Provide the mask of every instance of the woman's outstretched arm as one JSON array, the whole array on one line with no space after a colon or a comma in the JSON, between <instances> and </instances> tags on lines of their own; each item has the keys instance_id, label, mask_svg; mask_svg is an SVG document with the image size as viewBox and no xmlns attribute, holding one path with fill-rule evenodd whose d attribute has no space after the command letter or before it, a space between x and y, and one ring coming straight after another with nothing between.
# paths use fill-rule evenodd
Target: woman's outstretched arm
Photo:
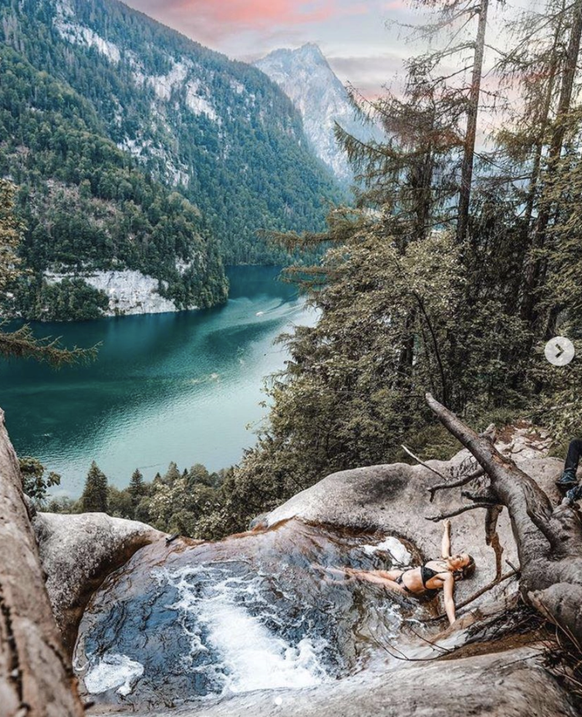
<instances>
[{"instance_id":1,"label":"woman's outstretched arm","mask_svg":"<svg viewBox=\"0 0 582 717\"><path fill-rule=\"evenodd\" d=\"M451 522L447 518L444 522L444 530L442 540L442 558L450 558L451 554L451 543L450 534Z\"/></svg>"},{"instance_id":2,"label":"woman's outstretched arm","mask_svg":"<svg viewBox=\"0 0 582 717\"><path fill-rule=\"evenodd\" d=\"M444 600L445 610L451 626L456 621L456 615L454 599L454 589L455 583L453 575L449 573L444 580L443 587Z\"/></svg>"}]
</instances>

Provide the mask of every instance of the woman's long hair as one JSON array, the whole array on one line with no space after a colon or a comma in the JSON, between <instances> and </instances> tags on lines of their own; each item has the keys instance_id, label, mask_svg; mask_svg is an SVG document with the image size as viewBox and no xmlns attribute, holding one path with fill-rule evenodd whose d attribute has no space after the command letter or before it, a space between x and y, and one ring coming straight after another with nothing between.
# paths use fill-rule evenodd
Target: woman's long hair
<instances>
[{"instance_id":1,"label":"woman's long hair","mask_svg":"<svg viewBox=\"0 0 582 717\"><path fill-rule=\"evenodd\" d=\"M453 573L455 580L459 580L466 579L472 577L475 571L476 567L475 560L471 555L466 555L469 559L469 563L460 569L453 571Z\"/></svg>"}]
</instances>

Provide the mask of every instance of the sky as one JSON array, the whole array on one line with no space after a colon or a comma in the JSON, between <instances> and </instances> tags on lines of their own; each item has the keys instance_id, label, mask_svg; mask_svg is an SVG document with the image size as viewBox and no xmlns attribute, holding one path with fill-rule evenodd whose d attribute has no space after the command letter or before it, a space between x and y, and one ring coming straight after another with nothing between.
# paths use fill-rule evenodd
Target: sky
<instances>
[{"instance_id":1,"label":"sky","mask_svg":"<svg viewBox=\"0 0 582 717\"><path fill-rule=\"evenodd\" d=\"M282 47L296 48L308 42L317 43L342 82L350 82L366 96L375 96L381 92L382 86L397 75L402 65L402 59L411 53L405 41L406 32L396 26L395 22L405 23L414 21L416 15L403 0L123 0L130 6L143 12L206 46L219 51L234 59L250 62Z\"/></svg>"},{"instance_id":2,"label":"sky","mask_svg":"<svg viewBox=\"0 0 582 717\"><path fill-rule=\"evenodd\" d=\"M123 0L130 6L143 12L208 47L221 52L234 59L251 62L281 47L296 48L308 42L317 43L341 82L349 82L364 96L372 98L381 94L384 85L398 89L404 77L403 61L422 47L409 26L421 24L424 19L420 10L413 8L414 1L400 0ZM506 17L517 9L534 6L540 0L506 0L490 4L488 41L494 44L497 39L502 44L502 30Z\"/></svg>"}]
</instances>

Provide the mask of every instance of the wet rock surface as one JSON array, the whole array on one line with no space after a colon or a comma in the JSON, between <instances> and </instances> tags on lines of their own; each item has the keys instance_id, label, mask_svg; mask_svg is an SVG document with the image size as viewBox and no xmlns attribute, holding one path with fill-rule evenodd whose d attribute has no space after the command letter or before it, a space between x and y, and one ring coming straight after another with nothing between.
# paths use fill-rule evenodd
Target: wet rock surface
<instances>
[{"instance_id":1,"label":"wet rock surface","mask_svg":"<svg viewBox=\"0 0 582 717\"><path fill-rule=\"evenodd\" d=\"M574 717L578 714L557 683L540 665L538 647L525 647L504 652L444 662L412 663L392 671L388 665L334 683L303 691L281 691L243 695L218 703L209 703L202 708L198 707L170 711L138 712L135 717L235 717L263 715L298 717L460 717L483 715L491 717Z\"/></svg>"},{"instance_id":2,"label":"wet rock surface","mask_svg":"<svg viewBox=\"0 0 582 717\"><path fill-rule=\"evenodd\" d=\"M84 609L92 594L109 574L127 562L134 553L145 545L163 539L166 535L143 523L110 517L102 513L89 513L76 515L37 513L32 522L37 539L42 567L46 575L46 586L57 623L62 635L65 646L71 655L74 647L78 624Z\"/></svg>"},{"instance_id":3,"label":"wet rock surface","mask_svg":"<svg viewBox=\"0 0 582 717\"><path fill-rule=\"evenodd\" d=\"M123 568L109 578L87 608L81 625L75 663L89 693L100 702L144 706L175 705L210 695L229 695L262 689L309 688L352 672L379 642L398 634L403 617L419 614L430 615L430 608L370 586L322 570L321 565L347 565L366 568L391 567L399 557L409 563L410 556L403 545L380 534L338 530L291 520L265 531L234 536L219 543L155 545L144 548Z\"/></svg>"}]
</instances>

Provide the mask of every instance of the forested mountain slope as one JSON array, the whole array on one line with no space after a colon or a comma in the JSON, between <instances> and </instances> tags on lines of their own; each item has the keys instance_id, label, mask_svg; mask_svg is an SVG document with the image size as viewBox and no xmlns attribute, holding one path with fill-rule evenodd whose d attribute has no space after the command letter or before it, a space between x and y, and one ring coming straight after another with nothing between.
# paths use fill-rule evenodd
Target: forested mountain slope
<instances>
[{"instance_id":1,"label":"forested mountain slope","mask_svg":"<svg viewBox=\"0 0 582 717\"><path fill-rule=\"evenodd\" d=\"M167 293L179 306L208 305L224 298L225 284L221 263L273 263L283 260L283 253L256 236L261 229L294 230L321 228L329 199L335 197L335 183L308 148L300 117L288 98L262 72L207 49L114 0L0 0L0 26L2 78L0 85L0 174L11 177L19 187L18 208L27 225L24 256L37 278L35 290L28 296L25 314L38 312L41 273L89 269L135 269L167 282Z\"/></svg>"},{"instance_id":2,"label":"forested mountain slope","mask_svg":"<svg viewBox=\"0 0 582 717\"><path fill-rule=\"evenodd\" d=\"M203 226L199 211L181 195L166 188L154 180L107 137L93 109L74 91L36 69L8 47L0 47L2 82L0 86L0 128L3 138L0 150L0 174L10 176L19 188L19 213L26 226L21 253L32 275L25 277L17 293L17 310L30 318L82 319L98 315L107 303L102 296L83 281L75 278L50 286L43 282L44 273L49 269L69 272L128 268L167 282L167 295L182 307L211 305L225 298L226 283L217 243Z\"/></svg>"}]
</instances>

